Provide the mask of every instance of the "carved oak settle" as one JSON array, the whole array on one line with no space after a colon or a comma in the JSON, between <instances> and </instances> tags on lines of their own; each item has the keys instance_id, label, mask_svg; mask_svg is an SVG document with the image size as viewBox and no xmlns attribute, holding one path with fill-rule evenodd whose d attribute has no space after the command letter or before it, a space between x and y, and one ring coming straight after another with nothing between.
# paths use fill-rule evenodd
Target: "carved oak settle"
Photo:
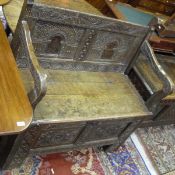
<instances>
[{"instance_id":1,"label":"carved oak settle","mask_svg":"<svg viewBox=\"0 0 175 175\"><path fill-rule=\"evenodd\" d=\"M70 150L84 147L110 145L112 146L105 147L109 150L116 148L125 141L128 136L135 130L142 121L151 115L132 83L127 75L133 65L138 54L142 51L152 62L152 64L158 74L162 72L157 62L155 57L150 56L151 49L148 43L144 41L149 31L149 27L143 27L102 16L98 11L84 1L76 1L70 0L65 3L59 0L52 2L44 0L35 0L33 1L25 1L12 43L12 47L21 71L21 75L29 95L30 100L35 110L32 123L28 129L22 134L16 136L11 149L4 164L4 168L12 168L20 166L23 161L28 155ZM169 85L164 94L168 94L171 88ZM150 102L149 109L155 105Z\"/></svg>"}]
</instances>

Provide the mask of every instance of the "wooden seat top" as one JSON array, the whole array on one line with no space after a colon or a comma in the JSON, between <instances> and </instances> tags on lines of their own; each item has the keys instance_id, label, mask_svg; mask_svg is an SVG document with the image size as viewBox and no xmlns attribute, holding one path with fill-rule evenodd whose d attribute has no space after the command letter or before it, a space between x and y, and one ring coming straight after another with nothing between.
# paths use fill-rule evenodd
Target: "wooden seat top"
<instances>
[{"instance_id":1,"label":"wooden seat top","mask_svg":"<svg viewBox=\"0 0 175 175\"><path fill-rule=\"evenodd\" d=\"M24 87L18 71L16 63L13 55L5 32L2 24L0 21L0 135L11 134L17 133L22 131L27 128L31 121L33 116L32 108L28 99L27 94Z\"/></svg>"},{"instance_id":2,"label":"wooden seat top","mask_svg":"<svg viewBox=\"0 0 175 175\"><path fill-rule=\"evenodd\" d=\"M99 72L77 71L59 70L45 69L47 76L47 91L46 95L42 100L36 107L34 114L34 120L41 121L65 122L74 121L82 121L110 119L126 119L141 118L146 117L151 115L135 88L132 84L127 76L123 74L115 72ZM21 69L21 75L25 85L27 91L29 92L33 86L32 80L30 73L27 69Z\"/></svg>"},{"instance_id":3,"label":"wooden seat top","mask_svg":"<svg viewBox=\"0 0 175 175\"><path fill-rule=\"evenodd\" d=\"M57 7L64 8L77 11L94 14L95 15L102 15L97 9L88 3L84 0L56 0L52 1L44 0L35 0L36 3L41 3L43 4L52 6ZM12 0L7 4L3 6L3 8L4 14L9 25L9 26L13 32L15 31L17 24L21 11L24 0Z\"/></svg>"}]
</instances>

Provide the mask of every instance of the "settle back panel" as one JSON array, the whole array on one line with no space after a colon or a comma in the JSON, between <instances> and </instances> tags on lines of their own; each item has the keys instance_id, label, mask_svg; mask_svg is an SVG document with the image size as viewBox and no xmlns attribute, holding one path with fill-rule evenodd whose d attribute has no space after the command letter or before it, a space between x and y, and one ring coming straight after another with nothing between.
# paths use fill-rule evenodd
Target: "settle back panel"
<instances>
[{"instance_id":1,"label":"settle back panel","mask_svg":"<svg viewBox=\"0 0 175 175\"><path fill-rule=\"evenodd\" d=\"M26 19L30 28L33 43L37 56L40 57L41 63L43 67L47 68L49 67L61 69L86 70L91 71L115 71L124 72L134 59L133 58L140 47L147 34L149 29L145 27L119 21L115 19L105 17L96 13L92 12L92 14L88 13L83 13L79 11L71 9L64 9L61 7L55 7L50 5L45 8L45 4L38 1L27 4L29 5L24 4L20 19ZM16 38L14 39L15 47L13 44L14 50L22 49L17 56L18 61L24 57L22 48L18 46L20 42L15 42L21 34L21 31L17 30ZM47 61L43 59L47 57ZM79 65L75 63L79 61Z\"/></svg>"}]
</instances>

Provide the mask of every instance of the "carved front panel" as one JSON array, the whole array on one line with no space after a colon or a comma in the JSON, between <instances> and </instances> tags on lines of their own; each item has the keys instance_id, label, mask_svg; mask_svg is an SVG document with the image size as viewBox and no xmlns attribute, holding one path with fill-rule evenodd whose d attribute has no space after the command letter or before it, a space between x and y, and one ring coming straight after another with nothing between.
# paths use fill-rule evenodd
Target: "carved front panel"
<instances>
[{"instance_id":1,"label":"carved front panel","mask_svg":"<svg viewBox=\"0 0 175 175\"><path fill-rule=\"evenodd\" d=\"M93 122L89 122L83 132L79 139L78 138L77 143L82 143L101 140L107 139L118 138L118 137L122 131L126 128L129 123L129 121L117 121L113 120L115 121L111 121Z\"/></svg>"},{"instance_id":2,"label":"carved front panel","mask_svg":"<svg viewBox=\"0 0 175 175\"><path fill-rule=\"evenodd\" d=\"M42 130L38 139L34 146L34 148L54 146L65 145L69 144L73 144L79 134L80 130L81 131L83 127L84 126L76 127L71 128L71 124L69 124L68 127L64 128L63 129L61 125L59 126L55 125L45 126Z\"/></svg>"}]
</instances>

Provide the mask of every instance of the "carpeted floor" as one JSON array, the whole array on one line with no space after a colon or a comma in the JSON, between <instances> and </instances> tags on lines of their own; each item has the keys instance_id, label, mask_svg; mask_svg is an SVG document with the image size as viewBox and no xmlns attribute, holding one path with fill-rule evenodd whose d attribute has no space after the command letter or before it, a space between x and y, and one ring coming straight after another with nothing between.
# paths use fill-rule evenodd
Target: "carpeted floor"
<instances>
[{"instance_id":1,"label":"carpeted floor","mask_svg":"<svg viewBox=\"0 0 175 175\"><path fill-rule=\"evenodd\" d=\"M138 129L135 133L140 140L141 143L144 149L146 150L147 154L158 170L159 170L160 174L165 174L169 172L172 172L171 174L173 174L173 172L172 171L175 171L175 130L175 125L166 125L168 126L160 127L153 127L141 129ZM174 173L174 175L175 175L175 172Z\"/></svg>"},{"instance_id":2,"label":"carpeted floor","mask_svg":"<svg viewBox=\"0 0 175 175\"><path fill-rule=\"evenodd\" d=\"M9 171L4 172L5 175L54 175L52 174L61 175L74 175L72 174L81 175L102 175L119 174L123 175L130 174L143 174L147 175L149 172L146 167L141 157L138 153L136 148L133 143L131 138L129 138L124 145L117 150L112 153L105 153L103 150L90 148L79 151L72 151L65 153L61 153L53 154L42 156L36 156L31 158L27 158L26 162L24 164L20 169L16 169Z\"/></svg>"},{"instance_id":3,"label":"carpeted floor","mask_svg":"<svg viewBox=\"0 0 175 175\"><path fill-rule=\"evenodd\" d=\"M171 175L175 175L175 125L169 125L169 126L139 129L134 133L128 139L123 146L116 150L112 153L106 153L102 150L95 148L84 149L79 151L72 151L65 153L59 153L41 156L29 157L20 169L15 169L11 171L7 171L3 172L3 175L157 175L162 174Z\"/></svg>"}]
</instances>

